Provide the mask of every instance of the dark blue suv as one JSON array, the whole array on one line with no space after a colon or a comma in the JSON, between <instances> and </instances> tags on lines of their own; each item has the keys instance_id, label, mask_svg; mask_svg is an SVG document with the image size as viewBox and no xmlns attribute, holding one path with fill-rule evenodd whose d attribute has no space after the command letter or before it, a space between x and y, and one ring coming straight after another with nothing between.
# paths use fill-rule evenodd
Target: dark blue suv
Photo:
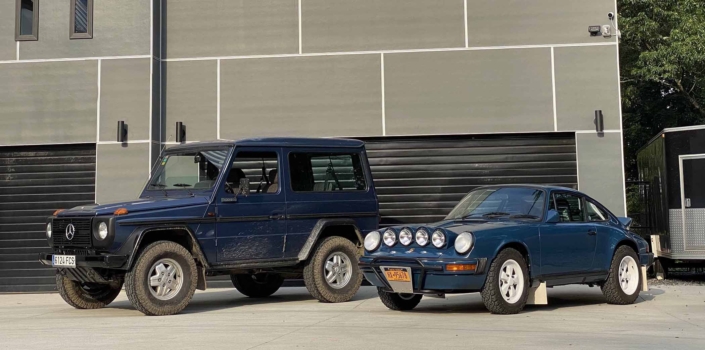
<instances>
[{"instance_id":1,"label":"dark blue suv","mask_svg":"<svg viewBox=\"0 0 705 350\"><path fill-rule=\"evenodd\" d=\"M266 297L278 290L284 279L303 278L310 295L324 302L344 302L350 300L358 290L363 277L357 266L364 235L378 228L378 203L363 143L355 140L333 139L268 138L177 145L164 151L139 199L122 203L83 206L57 212L47 221L47 236L54 254L42 254L40 259L44 264L57 267L57 289L68 304L80 309L101 308L112 302L124 285L129 299L136 309L148 315L174 314L184 309L197 289L206 289L206 276L230 275L236 289L249 297Z\"/></svg>"}]
</instances>

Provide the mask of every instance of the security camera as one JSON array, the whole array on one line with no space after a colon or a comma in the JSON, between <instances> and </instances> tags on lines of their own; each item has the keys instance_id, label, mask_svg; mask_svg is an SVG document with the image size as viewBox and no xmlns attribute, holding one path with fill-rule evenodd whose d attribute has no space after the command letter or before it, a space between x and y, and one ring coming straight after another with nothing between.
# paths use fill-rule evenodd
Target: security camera
<instances>
[{"instance_id":1,"label":"security camera","mask_svg":"<svg viewBox=\"0 0 705 350\"><path fill-rule=\"evenodd\" d=\"M611 20L609 21L614 20L615 14L613 12L609 12L608 15L608 19Z\"/></svg>"}]
</instances>

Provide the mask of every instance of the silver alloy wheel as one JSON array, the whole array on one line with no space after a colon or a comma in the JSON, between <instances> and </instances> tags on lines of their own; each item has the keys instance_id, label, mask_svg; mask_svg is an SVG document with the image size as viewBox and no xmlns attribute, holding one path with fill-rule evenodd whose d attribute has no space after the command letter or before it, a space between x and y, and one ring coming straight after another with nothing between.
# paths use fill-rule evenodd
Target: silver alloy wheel
<instances>
[{"instance_id":1,"label":"silver alloy wheel","mask_svg":"<svg viewBox=\"0 0 705 350\"><path fill-rule=\"evenodd\" d=\"M153 264L149 271L148 280L150 293L156 298L160 300L169 300L175 297L180 291L183 285L184 277L183 270L179 263L172 259L165 258L159 260Z\"/></svg>"},{"instance_id":2,"label":"silver alloy wheel","mask_svg":"<svg viewBox=\"0 0 705 350\"><path fill-rule=\"evenodd\" d=\"M324 268L324 277L328 285L335 289L342 289L348 284L352 277L353 267L351 262L347 255L341 252L334 252L326 258Z\"/></svg>"},{"instance_id":3,"label":"silver alloy wheel","mask_svg":"<svg viewBox=\"0 0 705 350\"><path fill-rule=\"evenodd\" d=\"M636 291L638 287L639 277L639 273L637 264L635 260L630 256L625 256L621 261L619 267L619 278L620 286L623 292L628 295L633 295Z\"/></svg>"},{"instance_id":4,"label":"silver alloy wheel","mask_svg":"<svg viewBox=\"0 0 705 350\"><path fill-rule=\"evenodd\" d=\"M504 262L500 270L499 277L499 285L501 293L505 301L511 304L518 302L522 296L524 289L524 278L522 270L519 264L514 259L509 259Z\"/></svg>"}]
</instances>

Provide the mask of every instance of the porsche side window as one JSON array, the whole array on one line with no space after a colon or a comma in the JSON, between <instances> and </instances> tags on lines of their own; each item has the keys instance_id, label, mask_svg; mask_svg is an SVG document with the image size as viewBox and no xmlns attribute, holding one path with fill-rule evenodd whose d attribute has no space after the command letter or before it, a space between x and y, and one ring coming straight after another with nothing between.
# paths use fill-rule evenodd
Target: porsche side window
<instances>
[{"instance_id":1,"label":"porsche side window","mask_svg":"<svg viewBox=\"0 0 705 350\"><path fill-rule=\"evenodd\" d=\"M554 194L553 200L551 203L550 208L558 211L562 222L584 222L584 206L583 208L581 197L565 193Z\"/></svg>"},{"instance_id":2,"label":"porsche side window","mask_svg":"<svg viewBox=\"0 0 705 350\"><path fill-rule=\"evenodd\" d=\"M594 222L599 222L608 221L609 217L607 213L599 207L590 201L586 201L586 207L589 221Z\"/></svg>"}]
</instances>

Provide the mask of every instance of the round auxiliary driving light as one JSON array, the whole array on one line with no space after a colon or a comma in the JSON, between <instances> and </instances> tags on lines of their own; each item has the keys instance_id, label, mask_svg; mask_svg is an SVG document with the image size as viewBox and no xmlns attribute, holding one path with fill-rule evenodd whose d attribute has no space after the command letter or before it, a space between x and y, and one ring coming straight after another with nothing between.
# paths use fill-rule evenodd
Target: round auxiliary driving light
<instances>
[{"instance_id":1,"label":"round auxiliary driving light","mask_svg":"<svg viewBox=\"0 0 705 350\"><path fill-rule=\"evenodd\" d=\"M426 246L429 242L429 235L427 231L422 228L416 231L416 243L420 246Z\"/></svg>"},{"instance_id":2,"label":"round auxiliary driving light","mask_svg":"<svg viewBox=\"0 0 705 350\"><path fill-rule=\"evenodd\" d=\"M383 240L385 244L386 245L390 247L394 245L396 242L396 235L394 231L390 229L386 231L383 236Z\"/></svg>"},{"instance_id":3,"label":"round auxiliary driving light","mask_svg":"<svg viewBox=\"0 0 705 350\"><path fill-rule=\"evenodd\" d=\"M446 241L446 238L444 233L440 230L436 230L432 235L432 240L431 238L432 243L436 248L440 248L444 246Z\"/></svg>"},{"instance_id":4,"label":"round auxiliary driving light","mask_svg":"<svg viewBox=\"0 0 705 350\"><path fill-rule=\"evenodd\" d=\"M412 231L407 228L403 228L405 229L402 229L399 235L399 239L400 243L406 246L410 245L413 241L413 236Z\"/></svg>"}]
</instances>

